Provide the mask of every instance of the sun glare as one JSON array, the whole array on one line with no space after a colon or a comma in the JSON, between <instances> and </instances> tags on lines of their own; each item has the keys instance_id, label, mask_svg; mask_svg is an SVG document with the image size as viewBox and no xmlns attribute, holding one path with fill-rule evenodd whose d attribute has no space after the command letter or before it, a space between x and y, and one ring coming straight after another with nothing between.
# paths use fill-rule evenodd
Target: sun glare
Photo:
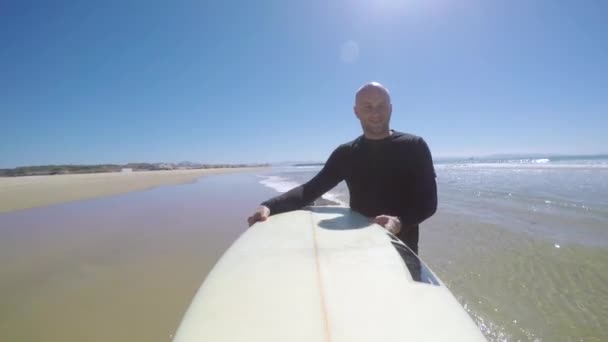
<instances>
[{"instance_id":1,"label":"sun glare","mask_svg":"<svg viewBox=\"0 0 608 342\"><path fill-rule=\"evenodd\" d=\"M361 2L367 5L375 12L388 13L392 13L395 11L401 11L406 9L414 5L418 1L410 0L372 0L368 1Z\"/></svg>"}]
</instances>

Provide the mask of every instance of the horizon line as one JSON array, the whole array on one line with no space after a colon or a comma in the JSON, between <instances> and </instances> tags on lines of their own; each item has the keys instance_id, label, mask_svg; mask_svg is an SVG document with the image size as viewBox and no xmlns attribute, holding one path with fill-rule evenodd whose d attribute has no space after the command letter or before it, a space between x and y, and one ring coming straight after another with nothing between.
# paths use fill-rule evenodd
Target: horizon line
<instances>
[{"instance_id":1,"label":"horizon line","mask_svg":"<svg viewBox=\"0 0 608 342\"><path fill-rule=\"evenodd\" d=\"M62 163L40 164L35 164L12 166L0 166L0 169L13 169L27 167L54 166L81 166L104 165L116 165L139 164L172 164L189 163L201 165L251 165L268 164L305 163L325 163L325 160L292 160L270 161L248 162L200 162L185 160L178 162L128 162L124 163L110 162L86 163ZM537 158L566 157L608 157L608 152L606 153L519 153L505 153L483 154L461 155L443 155L433 156L433 160L450 159L464 159L487 158L510 157Z\"/></svg>"}]
</instances>

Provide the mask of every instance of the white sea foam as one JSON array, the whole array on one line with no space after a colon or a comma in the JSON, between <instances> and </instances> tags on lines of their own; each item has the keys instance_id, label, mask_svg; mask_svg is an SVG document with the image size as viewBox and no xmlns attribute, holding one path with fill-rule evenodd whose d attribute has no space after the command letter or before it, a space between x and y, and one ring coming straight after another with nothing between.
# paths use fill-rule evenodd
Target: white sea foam
<instances>
[{"instance_id":1,"label":"white sea foam","mask_svg":"<svg viewBox=\"0 0 608 342\"><path fill-rule=\"evenodd\" d=\"M322 196L322 198L335 202L341 204L339 205L347 206L347 203L345 203L335 194L331 192L328 192Z\"/></svg>"},{"instance_id":2,"label":"white sea foam","mask_svg":"<svg viewBox=\"0 0 608 342\"><path fill-rule=\"evenodd\" d=\"M552 164L548 162L540 162L536 163L470 163L448 164L436 164L435 169L489 169L493 168L498 169L608 169L608 164Z\"/></svg>"},{"instance_id":3,"label":"white sea foam","mask_svg":"<svg viewBox=\"0 0 608 342\"><path fill-rule=\"evenodd\" d=\"M534 163L538 164L542 164L549 163L550 161L550 159L542 158L544 159L538 159L531 161Z\"/></svg>"},{"instance_id":4,"label":"white sea foam","mask_svg":"<svg viewBox=\"0 0 608 342\"><path fill-rule=\"evenodd\" d=\"M278 176L258 176L262 178L259 183L270 188L271 188L280 193L284 193L302 184L291 180L284 177ZM338 203L341 205L347 205L335 194L331 192L328 192L321 196L324 199Z\"/></svg>"},{"instance_id":5,"label":"white sea foam","mask_svg":"<svg viewBox=\"0 0 608 342\"><path fill-rule=\"evenodd\" d=\"M259 183L275 190L278 192L283 193L288 191L295 187L299 186L300 184L279 176L260 176L264 178Z\"/></svg>"},{"instance_id":6,"label":"white sea foam","mask_svg":"<svg viewBox=\"0 0 608 342\"><path fill-rule=\"evenodd\" d=\"M496 158L462 159L452 159L454 160L441 159L437 160L435 164L436 168L520 168L524 169L537 168L577 169L604 169L608 168L608 157L602 156L582 157L550 157L540 157L506 158L500 159Z\"/></svg>"},{"instance_id":7,"label":"white sea foam","mask_svg":"<svg viewBox=\"0 0 608 342\"><path fill-rule=\"evenodd\" d=\"M323 167L320 165L308 165L306 166L293 166L293 168L298 169L320 169Z\"/></svg>"}]
</instances>

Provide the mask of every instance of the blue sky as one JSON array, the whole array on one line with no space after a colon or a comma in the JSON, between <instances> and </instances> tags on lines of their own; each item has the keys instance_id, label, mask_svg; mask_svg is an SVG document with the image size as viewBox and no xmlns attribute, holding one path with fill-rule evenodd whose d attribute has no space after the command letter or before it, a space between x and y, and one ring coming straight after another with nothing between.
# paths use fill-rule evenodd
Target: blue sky
<instances>
[{"instance_id":1,"label":"blue sky","mask_svg":"<svg viewBox=\"0 0 608 342\"><path fill-rule=\"evenodd\" d=\"M436 157L479 155L497 153L607 153L608 142L608 1L510 1L386 0L278 1L73 1L2 1L0 10L0 167L57 163L121 163L133 161L274 162L285 160L324 160L337 145L362 134L352 110L354 92L362 83L376 79L391 89L394 110L391 128L424 136Z\"/></svg>"}]
</instances>

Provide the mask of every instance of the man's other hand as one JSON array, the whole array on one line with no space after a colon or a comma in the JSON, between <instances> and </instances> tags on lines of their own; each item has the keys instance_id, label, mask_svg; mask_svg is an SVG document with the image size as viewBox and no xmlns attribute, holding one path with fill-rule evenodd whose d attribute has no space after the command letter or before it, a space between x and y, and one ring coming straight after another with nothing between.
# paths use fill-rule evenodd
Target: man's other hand
<instances>
[{"instance_id":1,"label":"man's other hand","mask_svg":"<svg viewBox=\"0 0 608 342\"><path fill-rule=\"evenodd\" d=\"M399 218L394 216L383 215L379 215L373 219L373 222L378 224L380 225L393 234L396 235L401 231L401 223Z\"/></svg>"},{"instance_id":2,"label":"man's other hand","mask_svg":"<svg viewBox=\"0 0 608 342\"><path fill-rule=\"evenodd\" d=\"M265 221L269 216L270 214L270 210L268 207L261 205L254 213L254 214L247 219L250 228L254 223L261 221Z\"/></svg>"}]
</instances>

